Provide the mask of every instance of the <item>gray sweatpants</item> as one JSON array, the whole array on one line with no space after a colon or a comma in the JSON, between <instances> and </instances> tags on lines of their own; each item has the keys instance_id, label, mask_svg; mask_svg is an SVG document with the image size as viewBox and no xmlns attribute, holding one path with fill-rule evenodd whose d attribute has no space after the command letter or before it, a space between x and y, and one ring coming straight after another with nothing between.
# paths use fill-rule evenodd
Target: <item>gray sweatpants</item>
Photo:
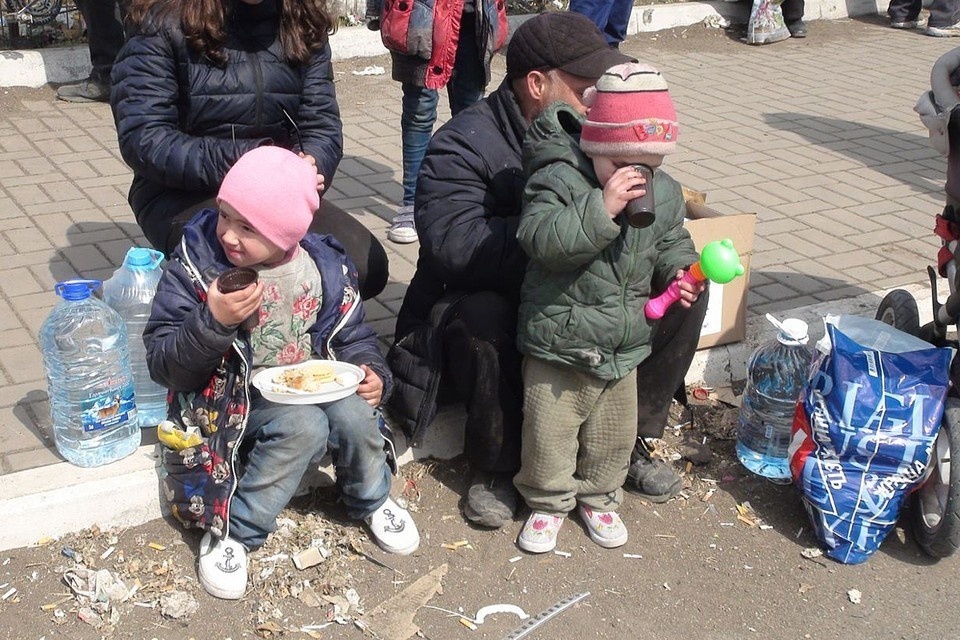
<instances>
[{"instance_id":1,"label":"gray sweatpants","mask_svg":"<svg viewBox=\"0 0 960 640\"><path fill-rule=\"evenodd\" d=\"M520 472L514 477L514 484L532 510L565 517L580 502L595 511L617 511L622 501L622 488L637 435L637 387L635 370L622 379L606 381L565 366L551 364L533 357L525 357L523 363L524 398Z\"/></svg>"}]
</instances>

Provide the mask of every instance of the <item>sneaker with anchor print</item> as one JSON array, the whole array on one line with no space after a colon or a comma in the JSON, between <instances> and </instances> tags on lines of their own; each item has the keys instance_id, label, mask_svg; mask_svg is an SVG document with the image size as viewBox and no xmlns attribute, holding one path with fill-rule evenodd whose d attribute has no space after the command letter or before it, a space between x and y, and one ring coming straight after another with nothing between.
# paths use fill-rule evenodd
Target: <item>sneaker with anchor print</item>
<instances>
[{"instance_id":1,"label":"sneaker with anchor print","mask_svg":"<svg viewBox=\"0 0 960 640\"><path fill-rule=\"evenodd\" d=\"M202 537L199 550L198 573L200 583L206 592L217 598L235 600L242 598L246 590L248 573L246 549L238 542L229 538L220 540L208 532Z\"/></svg>"},{"instance_id":2,"label":"sneaker with anchor print","mask_svg":"<svg viewBox=\"0 0 960 640\"><path fill-rule=\"evenodd\" d=\"M375 511L365 519L376 542L385 552L401 555L409 555L418 549L420 542L420 536L416 526L409 512L399 506L393 499L388 497L386 501Z\"/></svg>"}]
</instances>

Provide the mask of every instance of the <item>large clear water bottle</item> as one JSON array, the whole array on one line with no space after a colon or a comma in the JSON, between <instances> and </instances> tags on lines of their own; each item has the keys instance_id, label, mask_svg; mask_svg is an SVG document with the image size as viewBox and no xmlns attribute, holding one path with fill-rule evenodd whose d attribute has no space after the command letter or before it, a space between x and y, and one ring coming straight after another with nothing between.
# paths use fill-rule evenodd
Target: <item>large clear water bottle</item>
<instances>
[{"instance_id":1,"label":"large clear water bottle","mask_svg":"<svg viewBox=\"0 0 960 640\"><path fill-rule=\"evenodd\" d=\"M55 444L63 457L71 463L84 467L104 465L129 455L140 445L141 437L135 404L133 378L130 370L125 324L117 312L91 294L101 283L95 280L73 280L56 284L55 290L62 298L43 323L40 330L40 343L47 380Z\"/></svg>"},{"instance_id":2,"label":"large clear water bottle","mask_svg":"<svg viewBox=\"0 0 960 640\"><path fill-rule=\"evenodd\" d=\"M134 378L136 403L141 428L155 427L167 417L166 397L167 390L152 380L147 367L146 351L142 337L145 326L150 316L153 298L162 273L163 254L156 250L135 247L129 250L122 265L103 285L103 300L121 315L126 324L131 368Z\"/></svg>"},{"instance_id":3,"label":"large clear water bottle","mask_svg":"<svg viewBox=\"0 0 960 640\"><path fill-rule=\"evenodd\" d=\"M813 354L808 346L808 323L792 317L781 323L768 314L767 318L779 328L777 339L757 347L751 357L748 366L748 379L742 399L738 425L736 451L740 462L752 472L776 482L790 483L788 452L795 409L806 384Z\"/></svg>"}]
</instances>

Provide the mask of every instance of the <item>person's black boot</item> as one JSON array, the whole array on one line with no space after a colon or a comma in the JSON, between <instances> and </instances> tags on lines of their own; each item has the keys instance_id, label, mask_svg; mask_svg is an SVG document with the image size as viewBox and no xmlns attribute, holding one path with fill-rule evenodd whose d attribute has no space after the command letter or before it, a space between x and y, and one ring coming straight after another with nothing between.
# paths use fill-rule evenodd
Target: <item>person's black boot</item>
<instances>
[{"instance_id":1,"label":"person's black boot","mask_svg":"<svg viewBox=\"0 0 960 640\"><path fill-rule=\"evenodd\" d=\"M663 503L678 495L682 488L682 478L665 463L658 459L653 459L645 444L641 438L637 443L631 456L631 461L624 487L634 493L655 503Z\"/></svg>"},{"instance_id":2,"label":"person's black boot","mask_svg":"<svg viewBox=\"0 0 960 640\"><path fill-rule=\"evenodd\" d=\"M803 20L798 20L786 25L787 28L790 33L791 37L800 38L805 38L807 35L807 27Z\"/></svg>"},{"instance_id":3,"label":"person's black boot","mask_svg":"<svg viewBox=\"0 0 960 640\"><path fill-rule=\"evenodd\" d=\"M57 98L69 102L79 103L98 102L109 102L110 96L110 84L96 80L89 76L88 78L78 83L68 84L59 87L57 91Z\"/></svg>"},{"instance_id":4,"label":"person's black boot","mask_svg":"<svg viewBox=\"0 0 960 640\"><path fill-rule=\"evenodd\" d=\"M478 471L474 473L463 509L464 517L471 522L488 528L499 528L512 520L516 511L518 502L518 494L512 482L512 474L495 474Z\"/></svg>"}]
</instances>

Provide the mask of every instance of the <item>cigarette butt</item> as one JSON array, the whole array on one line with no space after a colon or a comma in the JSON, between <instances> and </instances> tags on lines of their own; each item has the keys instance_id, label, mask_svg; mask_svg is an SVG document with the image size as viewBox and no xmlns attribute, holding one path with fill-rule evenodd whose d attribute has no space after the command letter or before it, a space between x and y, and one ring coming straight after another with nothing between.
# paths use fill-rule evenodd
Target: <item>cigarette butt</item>
<instances>
[{"instance_id":1,"label":"cigarette butt","mask_svg":"<svg viewBox=\"0 0 960 640\"><path fill-rule=\"evenodd\" d=\"M459 621L462 625L472 630L477 630L478 626L472 622L464 618L460 618Z\"/></svg>"},{"instance_id":2,"label":"cigarette butt","mask_svg":"<svg viewBox=\"0 0 960 640\"><path fill-rule=\"evenodd\" d=\"M55 538L48 536L44 536L36 542L36 546L44 546L53 542Z\"/></svg>"},{"instance_id":3,"label":"cigarette butt","mask_svg":"<svg viewBox=\"0 0 960 640\"><path fill-rule=\"evenodd\" d=\"M685 473L690 473L692 469L693 463L689 461L688 460L685 466Z\"/></svg>"},{"instance_id":4,"label":"cigarette butt","mask_svg":"<svg viewBox=\"0 0 960 640\"><path fill-rule=\"evenodd\" d=\"M17 588L11 588L5 593L4 594L0 599L1 600L5 601L6 600L12 596L17 592Z\"/></svg>"},{"instance_id":5,"label":"cigarette butt","mask_svg":"<svg viewBox=\"0 0 960 640\"><path fill-rule=\"evenodd\" d=\"M632 559L642 559L642 555L638 554L625 553L621 555L623 558Z\"/></svg>"},{"instance_id":6,"label":"cigarette butt","mask_svg":"<svg viewBox=\"0 0 960 640\"><path fill-rule=\"evenodd\" d=\"M103 560L107 559L115 550L115 546L110 546L101 554L100 559Z\"/></svg>"},{"instance_id":7,"label":"cigarette butt","mask_svg":"<svg viewBox=\"0 0 960 640\"><path fill-rule=\"evenodd\" d=\"M555 550L553 554L568 558L571 557L571 553L557 550Z\"/></svg>"},{"instance_id":8,"label":"cigarette butt","mask_svg":"<svg viewBox=\"0 0 960 640\"><path fill-rule=\"evenodd\" d=\"M522 556L516 556L514 557L509 559L510 564L511 563L514 563L520 561L522 558Z\"/></svg>"},{"instance_id":9,"label":"cigarette butt","mask_svg":"<svg viewBox=\"0 0 960 640\"><path fill-rule=\"evenodd\" d=\"M151 548L158 551L162 551L166 549L167 548L163 545L158 543L152 542L151 542L147 545Z\"/></svg>"}]
</instances>

